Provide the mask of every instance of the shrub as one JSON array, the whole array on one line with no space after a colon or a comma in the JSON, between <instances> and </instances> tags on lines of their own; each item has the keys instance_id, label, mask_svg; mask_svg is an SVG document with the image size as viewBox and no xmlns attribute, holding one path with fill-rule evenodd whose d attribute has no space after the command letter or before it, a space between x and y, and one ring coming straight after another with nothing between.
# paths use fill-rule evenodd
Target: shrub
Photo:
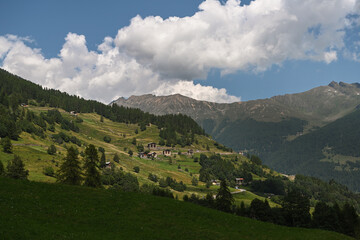
<instances>
[{"instance_id":1,"label":"shrub","mask_svg":"<svg viewBox=\"0 0 360 240\"><path fill-rule=\"evenodd\" d=\"M75 122L78 123L82 123L83 121L83 119L79 117L76 117Z\"/></svg>"},{"instance_id":2,"label":"shrub","mask_svg":"<svg viewBox=\"0 0 360 240\"><path fill-rule=\"evenodd\" d=\"M47 150L47 153L50 155L54 155L55 154L57 150L55 146L54 145L50 145Z\"/></svg>"},{"instance_id":3,"label":"shrub","mask_svg":"<svg viewBox=\"0 0 360 240\"><path fill-rule=\"evenodd\" d=\"M113 161L117 163L119 163L120 159L117 153L116 153L113 158Z\"/></svg>"},{"instance_id":4,"label":"shrub","mask_svg":"<svg viewBox=\"0 0 360 240\"><path fill-rule=\"evenodd\" d=\"M104 136L103 140L107 143L110 143L111 141L111 137L107 136Z\"/></svg>"},{"instance_id":5,"label":"shrub","mask_svg":"<svg viewBox=\"0 0 360 240\"><path fill-rule=\"evenodd\" d=\"M12 153L12 145L11 141L9 137L4 137L6 138L1 139L1 143L3 147L3 151L6 153Z\"/></svg>"},{"instance_id":6,"label":"shrub","mask_svg":"<svg viewBox=\"0 0 360 240\"><path fill-rule=\"evenodd\" d=\"M55 176L55 172L53 168L50 166L49 167L45 167L43 170L44 175L48 176L53 177Z\"/></svg>"},{"instance_id":7,"label":"shrub","mask_svg":"<svg viewBox=\"0 0 360 240\"><path fill-rule=\"evenodd\" d=\"M134 172L139 173L140 171L140 167L138 166L136 166L133 168Z\"/></svg>"},{"instance_id":8,"label":"shrub","mask_svg":"<svg viewBox=\"0 0 360 240\"><path fill-rule=\"evenodd\" d=\"M129 156L133 156L133 151L131 150L128 151Z\"/></svg>"},{"instance_id":9,"label":"shrub","mask_svg":"<svg viewBox=\"0 0 360 240\"><path fill-rule=\"evenodd\" d=\"M155 174L149 173L148 179L156 183L157 181L158 183L158 178Z\"/></svg>"},{"instance_id":10,"label":"shrub","mask_svg":"<svg viewBox=\"0 0 360 240\"><path fill-rule=\"evenodd\" d=\"M198 181L196 177L194 176L192 179L192 184L193 186L197 186L198 185Z\"/></svg>"}]
</instances>

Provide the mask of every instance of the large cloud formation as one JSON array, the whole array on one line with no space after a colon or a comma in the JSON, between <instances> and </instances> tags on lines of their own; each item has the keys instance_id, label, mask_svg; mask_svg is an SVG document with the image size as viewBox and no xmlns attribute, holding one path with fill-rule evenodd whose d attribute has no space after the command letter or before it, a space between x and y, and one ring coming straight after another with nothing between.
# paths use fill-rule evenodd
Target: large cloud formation
<instances>
[{"instance_id":1,"label":"large cloud formation","mask_svg":"<svg viewBox=\"0 0 360 240\"><path fill-rule=\"evenodd\" d=\"M232 0L222 3L217 0L206 0L199 7L199 11L192 16L183 18L173 17L166 19L156 16L143 17L137 16L132 19L130 25L120 29L116 37L106 37L96 51L89 51L86 45L85 36L69 32L58 57L47 59L43 56L40 49L30 48L27 44L28 40L11 35L0 36L0 58L4 60L2 67L16 74L45 86L59 89L88 98L97 99L104 102L108 102L119 96L126 96L148 93L160 95L179 93L196 99L220 102L229 102L240 101L238 97L227 95L226 90L192 83L194 79L205 78L209 70L213 68L221 69L223 75L239 71L265 71L273 65L278 65L287 60L309 60L329 63L337 60L338 53L344 49L345 30L353 26L358 19L347 17L358 13L360 4L355 0L272 0L257 0L248 5L241 6L240 1Z\"/></svg>"}]
</instances>

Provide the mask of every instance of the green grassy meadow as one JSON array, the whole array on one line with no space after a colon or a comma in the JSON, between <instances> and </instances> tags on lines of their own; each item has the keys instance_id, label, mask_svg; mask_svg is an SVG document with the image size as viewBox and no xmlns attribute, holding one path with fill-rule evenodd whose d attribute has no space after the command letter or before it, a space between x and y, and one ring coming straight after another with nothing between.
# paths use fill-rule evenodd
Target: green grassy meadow
<instances>
[{"instance_id":1,"label":"green grassy meadow","mask_svg":"<svg viewBox=\"0 0 360 240\"><path fill-rule=\"evenodd\" d=\"M61 164L66 154L66 147L70 146L74 146L78 148L80 152L85 150L85 144L92 144L98 147L103 147L106 151L106 159L114 164L116 168L121 168L127 172L131 172L137 177L140 185L152 183L148 178L149 173L155 174L161 178L171 177L179 181L183 181L188 187L185 192L179 192L171 190L179 200L186 194L190 195L194 193L203 197L209 192L216 194L218 186L211 186L208 190L205 186L205 183L199 182L199 186L192 186L191 181L194 176L198 179L201 166L198 162L194 162L194 158L199 157L202 152L208 155L215 153L222 154L224 158L231 159L237 157L239 162L248 161L246 158L239 154L226 152L218 148L214 145L215 141L206 136L195 135L196 140L191 146L181 147L179 144L172 148L173 155L169 157L162 156L162 150L169 148L165 146L155 150L159 155L155 160L137 157L137 146L131 143L135 137L138 144L142 144L146 151L148 142L160 142L159 133L160 131L156 125L147 126L146 131L140 131L138 124L133 124L117 123L105 118L103 122L100 121L100 115L93 113L81 113L77 115L84 121L77 124L81 130L78 133L61 129L60 124L55 124L55 132L46 131L44 139L29 133L23 132L18 141L12 141L13 147L13 153L19 155L25 163L25 168L29 170L29 180L34 181L47 182L51 183L57 180L53 177L49 177L44 174L44 168L50 166L56 171ZM82 141L82 146L80 147L71 143L55 144L50 135L62 132L69 136L74 136ZM254 197L263 198L252 193L248 192L245 194L236 195L236 202L240 204L242 199L248 206ZM14 155L0 151L0 160L6 166L8 160L12 159ZM27 108L37 114L47 111L52 108L47 107L30 106ZM61 113L63 117L69 120L75 120L75 117L62 109L58 109ZM56 155L49 155L46 150L53 143L57 149ZM115 153L119 155L120 159L119 164L112 161ZM111 143L106 143L103 139L105 135L111 137ZM136 166L140 166L140 172L136 173L132 170ZM189 148L194 150L193 156L187 155ZM134 152L134 156L129 156L128 151L131 150ZM276 204L270 201L271 206L276 206ZM253 179L260 179L255 174ZM137 128L139 133L134 133Z\"/></svg>"},{"instance_id":2,"label":"green grassy meadow","mask_svg":"<svg viewBox=\"0 0 360 240\"><path fill-rule=\"evenodd\" d=\"M313 229L291 228L240 217L193 204L156 196L133 193L125 193L102 189L93 189L82 187L25 181L0 178L0 239L86 239L201 239L278 239L308 239L327 240L336 239L343 240L351 238L337 233Z\"/></svg>"}]
</instances>

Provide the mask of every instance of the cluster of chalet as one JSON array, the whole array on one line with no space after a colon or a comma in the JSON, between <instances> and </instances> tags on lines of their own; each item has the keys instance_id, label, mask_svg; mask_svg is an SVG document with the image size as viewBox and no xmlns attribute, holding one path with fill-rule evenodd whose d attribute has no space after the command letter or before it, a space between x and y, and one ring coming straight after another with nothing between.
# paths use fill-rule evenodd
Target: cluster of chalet
<instances>
[{"instance_id":1,"label":"cluster of chalet","mask_svg":"<svg viewBox=\"0 0 360 240\"><path fill-rule=\"evenodd\" d=\"M154 142L152 142L147 144L147 148L151 151L143 152L141 152L137 155L141 158L149 158L154 159L152 158L157 158L158 155L159 154L154 151L157 150L159 151L161 148L157 146L158 145ZM162 155L169 157L172 156L172 150L170 149L165 149L163 150L162 151ZM190 149L189 149L186 154L191 156L194 154L194 150Z\"/></svg>"},{"instance_id":2,"label":"cluster of chalet","mask_svg":"<svg viewBox=\"0 0 360 240\"><path fill-rule=\"evenodd\" d=\"M156 143L152 142L153 143L148 143L147 146L149 149L157 149L157 147Z\"/></svg>"},{"instance_id":3,"label":"cluster of chalet","mask_svg":"<svg viewBox=\"0 0 360 240\"><path fill-rule=\"evenodd\" d=\"M157 153L155 152L150 152L148 153L144 152L140 152L138 155L138 157L143 158L148 158L150 159L157 158Z\"/></svg>"},{"instance_id":4,"label":"cluster of chalet","mask_svg":"<svg viewBox=\"0 0 360 240\"><path fill-rule=\"evenodd\" d=\"M235 178L236 188L237 190L237 187L244 184L244 178ZM211 183L212 181L212 185L214 185L219 186L221 181L219 180L212 180Z\"/></svg>"}]
</instances>

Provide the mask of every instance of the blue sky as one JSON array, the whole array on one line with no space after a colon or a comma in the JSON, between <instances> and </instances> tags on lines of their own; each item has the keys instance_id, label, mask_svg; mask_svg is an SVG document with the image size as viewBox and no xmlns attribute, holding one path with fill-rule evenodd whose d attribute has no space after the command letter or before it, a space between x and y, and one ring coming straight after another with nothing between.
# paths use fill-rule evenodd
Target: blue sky
<instances>
[{"instance_id":1,"label":"blue sky","mask_svg":"<svg viewBox=\"0 0 360 240\"><path fill-rule=\"evenodd\" d=\"M302 9L307 9L306 1L294 1L297 5L292 5L281 0L272 1L256 0L250 6L248 1L244 1L240 4L234 0L226 2L190 0L177 1L173 0L95 1L13 1L0 1L0 45L0 66L25 78L45 86L57 88L71 93L106 102L118 97L151 93L162 95L179 93L198 99L222 102L227 102L265 98L280 94L300 92L334 81L359 82L360 67L358 46L360 42L358 21L359 3L352 0L333 0L315 2L312 7L324 11L312 14ZM142 16L132 24L131 20L138 15ZM148 16L161 16L160 20ZM179 17L174 20L168 20L174 16Z\"/></svg>"}]
</instances>

